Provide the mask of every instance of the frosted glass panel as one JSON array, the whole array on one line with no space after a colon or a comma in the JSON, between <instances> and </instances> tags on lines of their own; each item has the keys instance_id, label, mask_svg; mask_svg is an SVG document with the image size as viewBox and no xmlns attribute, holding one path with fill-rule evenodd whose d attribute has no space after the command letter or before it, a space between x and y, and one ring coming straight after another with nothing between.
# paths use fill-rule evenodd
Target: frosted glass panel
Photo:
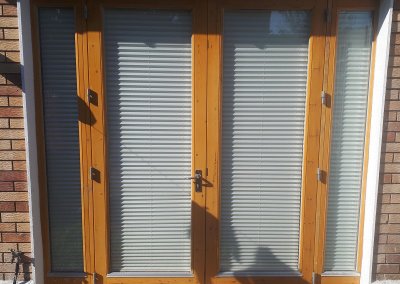
<instances>
[{"instance_id":1,"label":"frosted glass panel","mask_svg":"<svg viewBox=\"0 0 400 284\"><path fill-rule=\"evenodd\" d=\"M42 90L43 101L47 180L48 203L49 211L51 259L51 269L55 272L83 272L82 224L80 167L79 134L78 125L78 103L76 78L75 43L75 22L73 9L63 8L39 8L39 23L40 43Z\"/></svg>"},{"instance_id":2,"label":"frosted glass panel","mask_svg":"<svg viewBox=\"0 0 400 284\"><path fill-rule=\"evenodd\" d=\"M192 110L191 56L192 17L190 12L180 11L147 11L124 9L111 9L105 11L104 35L107 96L107 104L110 210L111 256L111 272L133 272L137 273L170 272L191 272L191 181L184 178L191 176L191 120Z\"/></svg>"},{"instance_id":3,"label":"frosted glass panel","mask_svg":"<svg viewBox=\"0 0 400 284\"><path fill-rule=\"evenodd\" d=\"M333 108L333 119L329 179L329 191L327 229L325 257L325 271L355 271L356 267L361 187L363 169L364 147L368 98L372 37L372 14L368 12L340 12L338 19L337 44L336 77Z\"/></svg>"},{"instance_id":4,"label":"frosted glass panel","mask_svg":"<svg viewBox=\"0 0 400 284\"><path fill-rule=\"evenodd\" d=\"M224 16L223 53L223 73L222 174L220 261L221 272L239 274L279 273L294 274L298 273L300 213L305 112L308 61L308 47L310 32L310 14L304 11L227 11Z\"/></svg>"}]
</instances>

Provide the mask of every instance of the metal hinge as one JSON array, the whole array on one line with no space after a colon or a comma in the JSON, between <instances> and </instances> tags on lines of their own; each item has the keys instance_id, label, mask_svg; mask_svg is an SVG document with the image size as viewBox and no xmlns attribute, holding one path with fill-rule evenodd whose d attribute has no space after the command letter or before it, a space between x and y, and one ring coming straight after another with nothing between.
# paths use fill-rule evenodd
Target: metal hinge
<instances>
[{"instance_id":1,"label":"metal hinge","mask_svg":"<svg viewBox=\"0 0 400 284\"><path fill-rule=\"evenodd\" d=\"M322 178L323 174L322 170L319 168L317 168L317 181L322 182Z\"/></svg>"},{"instance_id":2,"label":"metal hinge","mask_svg":"<svg viewBox=\"0 0 400 284\"><path fill-rule=\"evenodd\" d=\"M324 91L322 91L321 94L321 98L322 104L326 106L327 104L327 93Z\"/></svg>"},{"instance_id":3,"label":"metal hinge","mask_svg":"<svg viewBox=\"0 0 400 284\"><path fill-rule=\"evenodd\" d=\"M312 284L316 284L316 273L314 272L312 272Z\"/></svg>"},{"instance_id":4,"label":"metal hinge","mask_svg":"<svg viewBox=\"0 0 400 284\"><path fill-rule=\"evenodd\" d=\"M97 277L97 273L95 271L93 274L93 284L96 284Z\"/></svg>"},{"instance_id":5,"label":"metal hinge","mask_svg":"<svg viewBox=\"0 0 400 284\"><path fill-rule=\"evenodd\" d=\"M83 6L83 16L86 21L88 18L88 8L86 2Z\"/></svg>"},{"instance_id":6,"label":"metal hinge","mask_svg":"<svg viewBox=\"0 0 400 284\"><path fill-rule=\"evenodd\" d=\"M88 88L87 91L87 98L89 103L95 105L99 104L98 103L98 101L97 94L95 92Z\"/></svg>"},{"instance_id":7,"label":"metal hinge","mask_svg":"<svg viewBox=\"0 0 400 284\"><path fill-rule=\"evenodd\" d=\"M93 167L91 167L90 170L89 174L91 179L92 180L98 182L100 182L100 171L97 169Z\"/></svg>"}]
</instances>

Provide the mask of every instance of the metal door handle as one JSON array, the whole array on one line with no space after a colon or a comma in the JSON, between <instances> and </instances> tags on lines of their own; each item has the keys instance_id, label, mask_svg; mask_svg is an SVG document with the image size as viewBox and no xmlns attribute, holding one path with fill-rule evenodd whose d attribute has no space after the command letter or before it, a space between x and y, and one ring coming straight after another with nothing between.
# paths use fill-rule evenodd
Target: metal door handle
<instances>
[{"instance_id":1,"label":"metal door handle","mask_svg":"<svg viewBox=\"0 0 400 284\"><path fill-rule=\"evenodd\" d=\"M202 175L202 171L200 170L195 170L195 175L192 177L187 178L195 182L195 191L197 192L201 192L202 190L202 179L203 181Z\"/></svg>"}]
</instances>

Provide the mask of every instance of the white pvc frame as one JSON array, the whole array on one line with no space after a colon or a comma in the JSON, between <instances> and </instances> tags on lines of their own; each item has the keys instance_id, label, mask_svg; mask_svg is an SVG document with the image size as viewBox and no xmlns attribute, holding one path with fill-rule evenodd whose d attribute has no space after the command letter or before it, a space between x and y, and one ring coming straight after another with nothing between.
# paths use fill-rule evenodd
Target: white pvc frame
<instances>
[{"instance_id":1,"label":"white pvc frame","mask_svg":"<svg viewBox=\"0 0 400 284\"><path fill-rule=\"evenodd\" d=\"M379 15L377 31L374 79L371 119L369 153L366 192L363 240L363 251L361 275L360 284L367 284L371 283L374 252L375 230L377 207L377 201L379 182L380 166L384 113L385 98L388 67L392 21L393 7L393 0L381 0L379 10Z\"/></svg>"}]
</instances>

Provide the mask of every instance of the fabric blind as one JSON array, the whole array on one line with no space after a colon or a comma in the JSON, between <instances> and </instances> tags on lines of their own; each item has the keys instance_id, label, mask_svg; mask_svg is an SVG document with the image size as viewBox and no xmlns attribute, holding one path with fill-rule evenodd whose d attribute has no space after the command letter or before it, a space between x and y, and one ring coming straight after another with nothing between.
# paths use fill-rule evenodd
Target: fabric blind
<instances>
[{"instance_id":1,"label":"fabric blind","mask_svg":"<svg viewBox=\"0 0 400 284\"><path fill-rule=\"evenodd\" d=\"M75 22L73 8L39 8L39 21L42 88L44 119L48 200L50 231L51 261L52 272L83 272L83 266L81 192L80 173L80 161L77 94L75 48Z\"/></svg>"},{"instance_id":2,"label":"fabric blind","mask_svg":"<svg viewBox=\"0 0 400 284\"><path fill-rule=\"evenodd\" d=\"M304 130L308 56L308 46L310 31L310 17L307 11L253 11L226 11L224 17L223 52L224 75L223 80L222 167L222 199L220 253L221 272L236 274L267 273L281 272L286 274L298 272L300 211Z\"/></svg>"},{"instance_id":3,"label":"fabric blind","mask_svg":"<svg viewBox=\"0 0 400 284\"><path fill-rule=\"evenodd\" d=\"M191 176L191 56L192 17L190 12L182 11L153 11L110 9L105 11L105 34L108 132L109 142L108 147L110 187L111 264L111 272L156 273L168 272L191 273L191 181L184 179Z\"/></svg>"},{"instance_id":4,"label":"fabric blind","mask_svg":"<svg viewBox=\"0 0 400 284\"><path fill-rule=\"evenodd\" d=\"M355 271L357 256L357 243L359 224L360 198L363 168L365 131L368 100L370 64L371 57L372 35L372 14L368 12L340 12L338 19L336 77L334 97L329 179L329 193L327 223L327 231L325 255L325 271Z\"/></svg>"}]
</instances>

